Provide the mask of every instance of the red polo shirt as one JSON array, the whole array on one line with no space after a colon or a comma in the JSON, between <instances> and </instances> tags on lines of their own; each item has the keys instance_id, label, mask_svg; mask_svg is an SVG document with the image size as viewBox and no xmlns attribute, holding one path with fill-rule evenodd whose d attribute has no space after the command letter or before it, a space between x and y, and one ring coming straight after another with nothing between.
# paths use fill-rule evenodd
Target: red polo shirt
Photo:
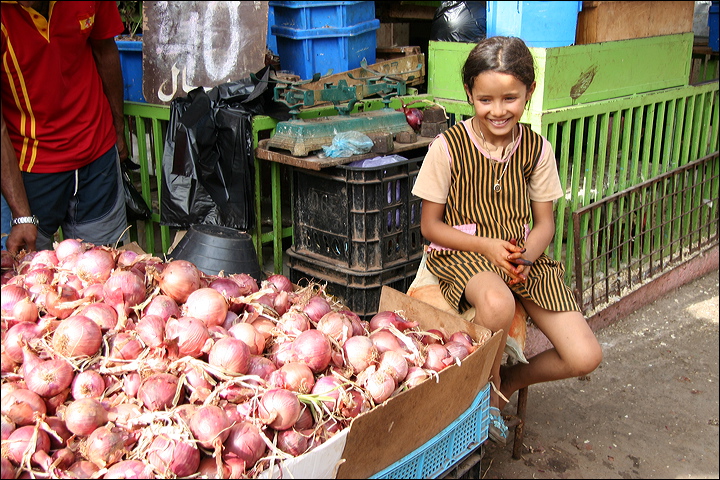
<instances>
[{"instance_id":1,"label":"red polo shirt","mask_svg":"<svg viewBox=\"0 0 720 480\"><path fill-rule=\"evenodd\" d=\"M109 104L103 92L102 82L95 65L89 40L111 38L122 33L124 29L115 1L70 1L50 2L49 22L32 9L27 9L14 2L2 2L1 13L2 24L1 47L2 62L1 91L2 109L22 172L49 173L73 170L88 164L110 149L117 140Z\"/></svg>"}]
</instances>

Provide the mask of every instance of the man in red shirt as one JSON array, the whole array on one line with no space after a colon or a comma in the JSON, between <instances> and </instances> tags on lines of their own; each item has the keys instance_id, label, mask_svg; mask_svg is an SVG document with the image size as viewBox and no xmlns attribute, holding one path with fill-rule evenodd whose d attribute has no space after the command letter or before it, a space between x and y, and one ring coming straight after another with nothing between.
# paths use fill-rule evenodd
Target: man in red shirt
<instances>
[{"instance_id":1,"label":"man in red shirt","mask_svg":"<svg viewBox=\"0 0 720 480\"><path fill-rule=\"evenodd\" d=\"M111 1L21 1L3 3L1 14L2 21L1 48L2 61L1 80L2 115L8 129L3 132L3 153L8 142L12 144L23 180L30 212L22 212L18 199L5 196L13 216L13 225L36 223L38 230L36 247L50 250L54 233L61 227L66 238L78 238L94 244L113 244L123 239L127 225L124 196L120 174L119 159L127 159L128 153L124 138L122 72L114 37L122 33L124 28L115 2ZM3 174L3 193L19 190L7 188Z\"/></svg>"}]
</instances>

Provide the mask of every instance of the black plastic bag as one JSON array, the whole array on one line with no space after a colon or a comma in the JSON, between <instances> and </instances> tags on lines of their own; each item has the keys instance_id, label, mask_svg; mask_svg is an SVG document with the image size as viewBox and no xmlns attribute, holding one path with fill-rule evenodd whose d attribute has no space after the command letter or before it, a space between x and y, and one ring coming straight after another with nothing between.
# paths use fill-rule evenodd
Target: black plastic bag
<instances>
[{"instance_id":1,"label":"black plastic bag","mask_svg":"<svg viewBox=\"0 0 720 480\"><path fill-rule=\"evenodd\" d=\"M207 92L200 86L185 96L172 100L163 158L161 224L177 228L186 228L194 224L211 224L247 231L253 229L256 223L254 211L254 153L252 145L252 116L273 113L283 119L287 119L287 110L272 104L272 92L268 87L269 66L256 74L257 80L249 79L220 85Z\"/></svg>"},{"instance_id":2,"label":"black plastic bag","mask_svg":"<svg viewBox=\"0 0 720 480\"><path fill-rule=\"evenodd\" d=\"M135 187L129 175L128 171L131 167L124 162L121 162L121 173L126 205L126 215L129 221L148 220L151 218L152 212L142 195Z\"/></svg>"},{"instance_id":3,"label":"black plastic bag","mask_svg":"<svg viewBox=\"0 0 720 480\"><path fill-rule=\"evenodd\" d=\"M486 1L442 1L441 6L437 9L431 26L430 39L437 41L476 43L486 38Z\"/></svg>"}]
</instances>

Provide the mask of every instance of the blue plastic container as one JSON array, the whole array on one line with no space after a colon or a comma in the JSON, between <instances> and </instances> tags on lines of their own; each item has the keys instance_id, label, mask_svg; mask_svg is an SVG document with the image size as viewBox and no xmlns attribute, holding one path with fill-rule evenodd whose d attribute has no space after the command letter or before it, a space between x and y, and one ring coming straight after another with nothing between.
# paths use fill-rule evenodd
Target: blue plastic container
<instances>
[{"instance_id":1,"label":"blue plastic container","mask_svg":"<svg viewBox=\"0 0 720 480\"><path fill-rule=\"evenodd\" d=\"M418 449L369 478L375 479L423 479L438 478L476 449L488 438L489 420L489 402L490 384L488 383L478 394L469 408L447 427Z\"/></svg>"},{"instance_id":2,"label":"blue plastic container","mask_svg":"<svg viewBox=\"0 0 720 480\"><path fill-rule=\"evenodd\" d=\"M121 69L123 75L124 101L146 102L142 90L143 69L142 68L142 53L143 41L116 41L120 56Z\"/></svg>"},{"instance_id":3,"label":"blue plastic container","mask_svg":"<svg viewBox=\"0 0 720 480\"><path fill-rule=\"evenodd\" d=\"M720 41L719 23L720 7L720 1L712 1L708 14L708 19L709 33L708 42L709 46L713 52L718 52L720 49L719 45Z\"/></svg>"},{"instance_id":4,"label":"blue plastic container","mask_svg":"<svg viewBox=\"0 0 720 480\"><path fill-rule=\"evenodd\" d=\"M276 37L271 32L271 28L275 23L274 7L270 1L268 12L268 24L266 44L268 48L275 54L278 55L277 42Z\"/></svg>"},{"instance_id":5,"label":"blue plastic container","mask_svg":"<svg viewBox=\"0 0 720 480\"><path fill-rule=\"evenodd\" d=\"M330 69L337 73L358 68L363 58L370 64L376 63L376 31L380 25L380 20L374 19L369 21L346 27L341 27L298 29L275 25L271 26L271 33L276 37L281 66L283 70L289 71L299 76L304 80L312 78L314 73L326 74ZM279 13L275 10L276 18Z\"/></svg>"},{"instance_id":6,"label":"blue plastic container","mask_svg":"<svg viewBox=\"0 0 720 480\"><path fill-rule=\"evenodd\" d=\"M375 5L373 1L270 1L269 5L274 11L274 25L296 29L335 28L349 27L375 19Z\"/></svg>"},{"instance_id":7,"label":"blue plastic container","mask_svg":"<svg viewBox=\"0 0 720 480\"><path fill-rule=\"evenodd\" d=\"M529 47L548 48L568 46L575 43L578 14L582 9L582 1L488 1L486 5L487 29L487 37L498 36L514 36L523 39Z\"/></svg>"}]
</instances>

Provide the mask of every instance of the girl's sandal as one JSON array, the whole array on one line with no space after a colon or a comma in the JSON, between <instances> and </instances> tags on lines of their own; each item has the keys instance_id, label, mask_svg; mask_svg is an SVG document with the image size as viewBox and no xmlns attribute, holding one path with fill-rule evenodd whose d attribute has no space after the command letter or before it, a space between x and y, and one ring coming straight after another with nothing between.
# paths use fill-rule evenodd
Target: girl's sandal
<instances>
[{"instance_id":1,"label":"girl's sandal","mask_svg":"<svg viewBox=\"0 0 720 480\"><path fill-rule=\"evenodd\" d=\"M489 416L490 420L488 434L490 439L494 442L503 446L506 444L508 437L508 429L504 421L500 410L496 407L490 407L489 412Z\"/></svg>"}]
</instances>

